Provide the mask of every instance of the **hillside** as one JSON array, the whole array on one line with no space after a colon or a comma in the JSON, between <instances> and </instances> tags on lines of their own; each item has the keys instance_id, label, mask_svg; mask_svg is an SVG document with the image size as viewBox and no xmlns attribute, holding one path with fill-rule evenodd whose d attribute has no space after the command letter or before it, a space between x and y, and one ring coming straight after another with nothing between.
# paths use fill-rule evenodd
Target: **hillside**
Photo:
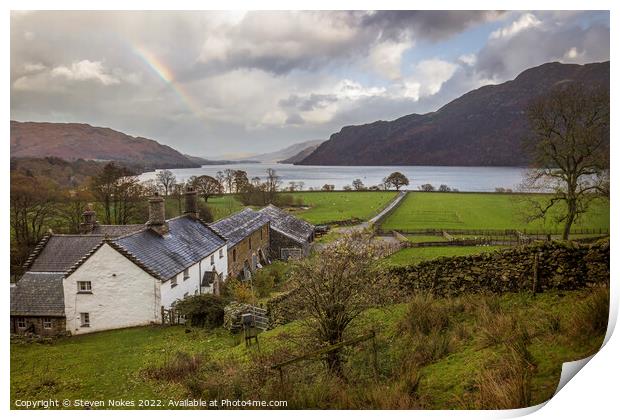
<instances>
[{"instance_id":1,"label":"hillside","mask_svg":"<svg viewBox=\"0 0 620 420\"><path fill-rule=\"evenodd\" d=\"M609 88L610 65L608 61L584 65L549 63L524 71L516 79L497 85L488 85L472 91L452 101L435 112L424 114L411 114L392 121L379 121L364 125L344 127L298 164L307 165L429 165L474 166L526 166L529 159L525 154L520 153L522 140L529 132L525 110L528 104L539 95L544 94L559 83L575 81L591 86L600 85Z\"/></svg>"},{"instance_id":2,"label":"hillside","mask_svg":"<svg viewBox=\"0 0 620 420\"><path fill-rule=\"evenodd\" d=\"M20 157L41 158L51 156L57 157L69 161L80 159L91 160L99 160L125 162L142 166L146 169L165 168L194 167L200 166L190 159L174 149L147 138L130 136L118 131L108 128L94 127L87 124L69 123L25 122L11 121L11 157Z\"/></svg>"},{"instance_id":3,"label":"hillside","mask_svg":"<svg viewBox=\"0 0 620 420\"><path fill-rule=\"evenodd\" d=\"M315 147L322 143L325 140L310 140L298 143L297 143L287 147L273 152L250 156L245 159L255 161L266 163L274 163L286 160L296 155L310 147Z\"/></svg>"},{"instance_id":4,"label":"hillside","mask_svg":"<svg viewBox=\"0 0 620 420\"><path fill-rule=\"evenodd\" d=\"M280 163L291 164L295 164L300 162L311 154L316 150L319 145L318 143L317 145L313 145L306 148L301 151L293 156L290 157L286 159L277 162Z\"/></svg>"}]
</instances>

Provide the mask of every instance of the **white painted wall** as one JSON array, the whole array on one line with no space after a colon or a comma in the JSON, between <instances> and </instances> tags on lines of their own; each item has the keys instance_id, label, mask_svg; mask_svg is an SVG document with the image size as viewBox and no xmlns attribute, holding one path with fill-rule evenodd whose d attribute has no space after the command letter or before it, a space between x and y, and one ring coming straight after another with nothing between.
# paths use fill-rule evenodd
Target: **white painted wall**
<instances>
[{"instance_id":1,"label":"white painted wall","mask_svg":"<svg viewBox=\"0 0 620 420\"><path fill-rule=\"evenodd\" d=\"M166 308L170 308L175 301L183 299L185 296L189 296L200 293L213 293L213 287L200 288L203 273L206 271L212 271L211 256L213 256L215 270L222 275L224 280L228 272L228 265L227 246L224 245L213 253L189 268L189 278L184 280L184 276L182 272L176 275L176 286L173 286L170 279L161 283L161 304ZM220 250L222 250L221 254L220 258Z\"/></svg>"},{"instance_id":2,"label":"white painted wall","mask_svg":"<svg viewBox=\"0 0 620 420\"><path fill-rule=\"evenodd\" d=\"M105 243L73 273L63 280L66 321L67 330L74 334L80 334L92 332L161 322L160 281L153 277ZM90 281L92 285L92 294L78 294L78 281ZM90 314L90 327L81 327L80 312L86 312Z\"/></svg>"}]
</instances>

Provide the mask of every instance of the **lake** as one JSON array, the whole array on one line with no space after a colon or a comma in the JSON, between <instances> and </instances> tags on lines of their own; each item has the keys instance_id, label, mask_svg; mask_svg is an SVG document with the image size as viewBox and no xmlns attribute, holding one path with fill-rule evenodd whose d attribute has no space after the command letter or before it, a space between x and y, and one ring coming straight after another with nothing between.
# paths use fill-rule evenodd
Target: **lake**
<instances>
[{"instance_id":1,"label":"lake","mask_svg":"<svg viewBox=\"0 0 620 420\"><path fill-rule=\"evenodd\" d=\"M264 179L268 168L273 168L281 178L283 189L291 181L304 182L304 190L321 187L325 184L334 184L337 189L341 189L357 178L361 179L365 186L379 185L383 178L395 171L403 173L410 181L409 189L416 190L420 185L429 183L438 188L442 183L460 191L477 192L493 192L497 187L510 188L517 191L521 182L525 169L516 167L460 167L438 166L305 166L288 164L266 163L244 163L226 165L206 165L199 168L193 168L171 169L179 182L183 182L192 176L208 175L213 176L219 171L226 169L243 170L247 172L249 178L258 176ZM142 181L154 179L156 172L147 172L140 175Z\"/></svg>"}]
</instances>

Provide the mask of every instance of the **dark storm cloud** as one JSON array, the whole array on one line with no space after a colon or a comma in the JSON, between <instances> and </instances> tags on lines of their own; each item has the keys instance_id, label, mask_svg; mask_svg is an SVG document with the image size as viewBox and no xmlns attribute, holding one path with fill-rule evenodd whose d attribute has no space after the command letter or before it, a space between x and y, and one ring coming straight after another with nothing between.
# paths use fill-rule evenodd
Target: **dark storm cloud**
<instances>
[{"instance_id":1,"label":"dark storm cloud","mask_svg":"<svg viewBox=\"0 0 620 420\"><path fill-rule=\"evenodd\" d=\"M475 24L489 20L496 19L505 13L500 11L436 11L380 11L369 14L357 14L358 25L372 29L380 33L383 39L400 40L405 34L412 33L417 38L437 41L451 36L462 31Z\"/></svg>"}]
</instances>

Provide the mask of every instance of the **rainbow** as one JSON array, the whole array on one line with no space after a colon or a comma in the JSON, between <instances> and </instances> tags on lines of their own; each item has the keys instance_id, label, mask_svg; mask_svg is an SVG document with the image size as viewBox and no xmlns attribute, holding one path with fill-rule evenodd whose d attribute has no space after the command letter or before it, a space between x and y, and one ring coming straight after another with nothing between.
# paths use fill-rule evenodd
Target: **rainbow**
<instances>
[{"instance_id":1,"label":"rainbow","mask_svg":"<svg viewBox=\"0 0 620 420\"><path fill-rule=\"evenodd\" d=\"M175 80L174 76L170 68L162 61L144 47L136 44L131 45L133 52L158 76L169 86L170 86L182 102L193 114L202 119L205 117L204 110L202 106L190 95L182 84Z\"/></svg>"}]
</instances>

